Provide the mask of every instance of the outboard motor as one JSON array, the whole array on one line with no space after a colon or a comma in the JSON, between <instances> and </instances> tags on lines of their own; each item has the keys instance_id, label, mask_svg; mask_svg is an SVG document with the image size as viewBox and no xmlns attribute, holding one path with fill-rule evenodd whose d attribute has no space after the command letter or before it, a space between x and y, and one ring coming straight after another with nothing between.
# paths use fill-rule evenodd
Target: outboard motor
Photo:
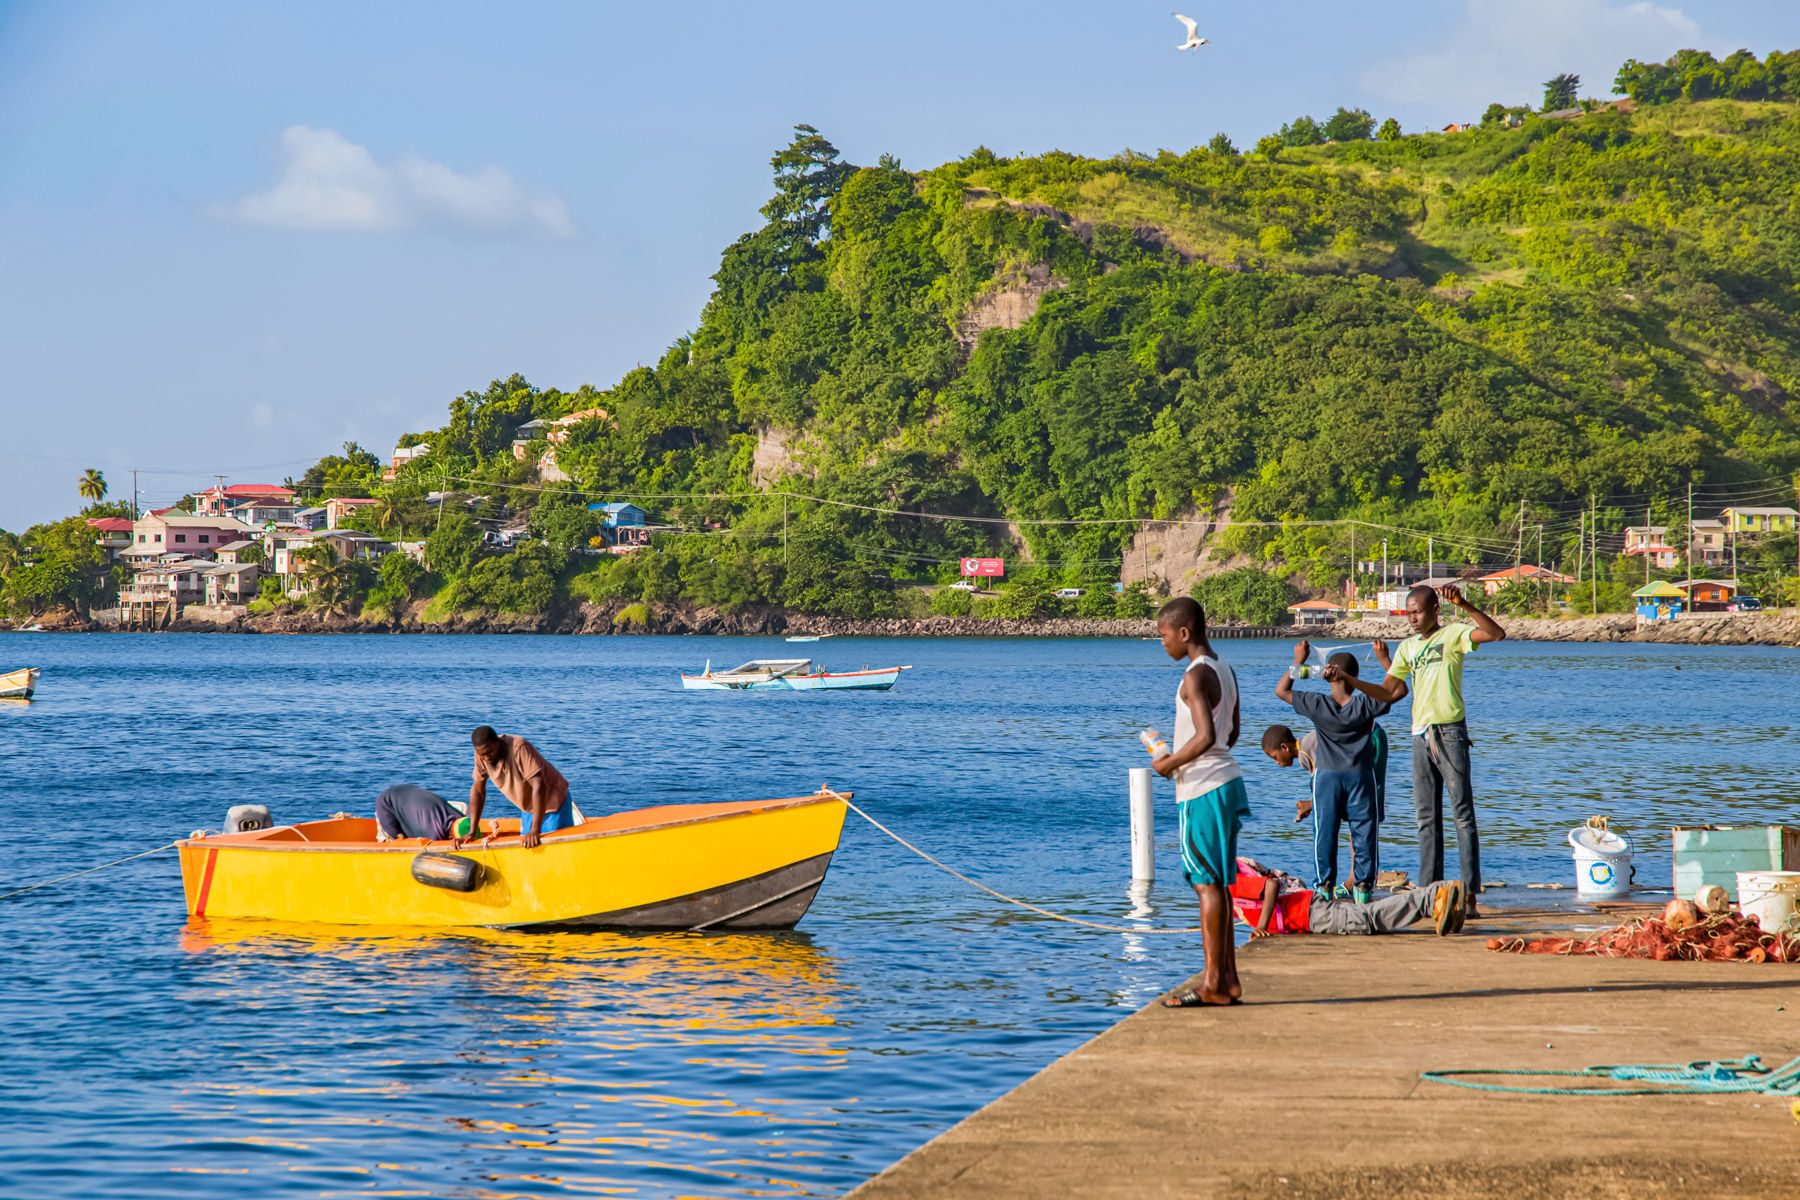
<instances>
[{"instance_id":1,"label":"outboard motor","mask_svg":"<svg viewBox=\"0 0 1800 1200\"><path fill-rule=\"evenodd\" d=\"M259 804L239 804L231 807L226 814L223 833L229 834L262 830L271 828L273 824L271 813L267 806Z\"/></svg>"}]
</instances>

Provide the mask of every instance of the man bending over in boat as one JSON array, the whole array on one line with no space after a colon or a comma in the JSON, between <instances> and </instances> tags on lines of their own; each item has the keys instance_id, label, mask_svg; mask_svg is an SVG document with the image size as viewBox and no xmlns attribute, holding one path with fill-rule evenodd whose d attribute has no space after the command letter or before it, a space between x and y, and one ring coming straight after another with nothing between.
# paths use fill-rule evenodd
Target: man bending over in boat
<instances>
[{"instance_id":1,"label":"man bending over in boat","mask_svg":"<svg viewBox=\"0 0 1800 1200\"><path fill-rule=\"evenodd\" d=\"M501 735L485 724L472 730L471 739L474 750L473 780L468 805L471 829L479 829L488 780L492 780L503 795L530 818L528 826L522 821L521 844L528 849L539 845L541 833L574 827L578 822L566 779L528 740L516 735ZM454 843L459 848L467 838L456 838Z\"/></svg>"}]
</instances>

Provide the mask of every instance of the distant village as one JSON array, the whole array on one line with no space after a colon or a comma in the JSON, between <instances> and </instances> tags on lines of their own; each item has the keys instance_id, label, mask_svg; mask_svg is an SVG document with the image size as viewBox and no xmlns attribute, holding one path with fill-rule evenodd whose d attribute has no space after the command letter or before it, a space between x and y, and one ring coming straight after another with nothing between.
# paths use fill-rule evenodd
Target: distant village
<instances>
[{"instance_id":1,"label":"distant village","mask_svg":"<svg viewBox=\"0 0 1800 1200\"><path fill-rule=\"evenodd\" d=\"M126 628L162 628L196 607L224 615L240 613L254 600L271 592L264 581L274 578L283 599L304 600L321 555L307 552L329 546L331 561L377 563L388 554L402 554L424 563L424 541L391 540L347 523L355 512L381 503L374 497L332 497L313 507L300 504L295 489L271 483L223 483L194 495L192 512L178 507L155 508L136 517L88 518L110 562L124 566L128 572L117 598L120 625ZM601 528L590 549L593 553L628 554L648 544L651 528L646 511L630 503L594 502L587 507L601 516ZM523 518L513 521L489 521L483 535L487 544L504 550L526 535ZM382 479L391 483L404 465L429 454L429 444L394 449ZM536 422L521 431L514 453L523 455L530 440L547 436L541 426L573 424L582 413L558 422ZM556 429L552 429L538 465L541 478L565 478L555 466ZM459 503L472 507L485 499L432 491L424 497L428 509Z\"/></svg>"}]
</instances>

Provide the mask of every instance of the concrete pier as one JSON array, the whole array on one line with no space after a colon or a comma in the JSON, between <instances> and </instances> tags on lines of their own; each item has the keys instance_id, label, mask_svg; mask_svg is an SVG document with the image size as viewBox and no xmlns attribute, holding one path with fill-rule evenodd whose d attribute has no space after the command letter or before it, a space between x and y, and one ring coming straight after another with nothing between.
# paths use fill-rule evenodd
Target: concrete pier
<instances>
[{"instance_id":1,"label":"concrete pier","mask_svg":"<svg viewBox=\"0 0 1800 1200\"><path fill-rule=\"evenodd\" d=\"M1444 940L1426 930L1387 937L1278 937L1253 943L1239 952L1246 1002L1229 1010L1141 1010L916 1151L851 1194L858 1200L912 1200L923 1197L1137 1197L1534 1198L1800 1197L1800 1127L1787 1099L1757 1096L1600 1098L1497 1095L1421 1082L1422 1070L1484 1067L1577 1069L1595 1064L1681 1062L1756 1054L1775 1067L1800 1054L1800 966L1690 963L1500 954L1484 949L1487 936L1542 935L1618 924L1618 910L1601 915L1502 912Z\"/></svg>"}]
</instances>

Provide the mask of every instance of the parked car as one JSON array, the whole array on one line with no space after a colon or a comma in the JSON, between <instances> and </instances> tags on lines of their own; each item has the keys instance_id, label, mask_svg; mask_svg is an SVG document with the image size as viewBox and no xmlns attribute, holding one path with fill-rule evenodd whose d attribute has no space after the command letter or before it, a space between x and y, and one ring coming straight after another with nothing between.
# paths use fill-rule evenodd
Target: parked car
<instances>
[{"instance_id":1,"label":"parked car","mask_svg":"<svg viewBox=\"0 0 1800 1200\"><path fill-rule=\"evenodd\" d=\"M1763 612L1764 606L1760 598L1753 596L1738 596L1728 605L1728 611L1737 612Z\"/></svg>"},{"instance_id":2,"label":"parked car","mask_svg":"<svg viewBox=\"0 0 1800 1200\"><path fill-rule=\"evenodd\" d=\"M1076 587L1065 587L1056 590L1054 594L1056 598L1071 600L1081 598L1085 593L1085 589Z\"/></svg>"}]
</instances>

